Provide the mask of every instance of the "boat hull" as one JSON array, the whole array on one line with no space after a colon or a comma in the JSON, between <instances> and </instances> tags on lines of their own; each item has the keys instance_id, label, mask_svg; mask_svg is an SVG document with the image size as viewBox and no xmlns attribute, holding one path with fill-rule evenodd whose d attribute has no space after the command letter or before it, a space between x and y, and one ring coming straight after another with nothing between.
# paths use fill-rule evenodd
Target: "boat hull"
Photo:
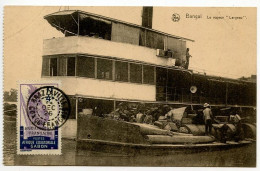
<instances>
[{"instance_id":1,"label":"boat hull","mask_svg":"<svg viewBox=\"0 0 260 171\"><path fill-rule=\"evenodd\" d=\"M217 151L226 150L231 148L235 148L245 146L252 144L252 142L250 141L232 142L232 141L224 143L217 143L219 142L200 144L138 144L126 143L106 141L102 140L84 139L78 139L77 142L77 152L80 153L84 153L87 151L92 151L105 153L109 153L127 155L131 156L138 155L163 155L181 153L193 153L204 152Z\"/></svg>"}]
</instances>

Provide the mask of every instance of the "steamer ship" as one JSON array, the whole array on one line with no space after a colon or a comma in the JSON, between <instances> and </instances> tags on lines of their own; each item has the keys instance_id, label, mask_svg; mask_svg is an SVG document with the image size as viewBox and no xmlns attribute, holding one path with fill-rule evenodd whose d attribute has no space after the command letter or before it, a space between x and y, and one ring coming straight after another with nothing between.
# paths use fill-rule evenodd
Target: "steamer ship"
<instances>
[{"instance_id":1,"label":"steamer ship","mask_svg":"<svg viewBox=\"0 0 260 171\"><path fill-rule=\"evenodd\" d=\"M117 121L96 116L87 115L93 113L97 115L108 114L116 110L120 104L134 105L141 104L146 106L163 105L167 104L173 108L186 107L185 112L196 111L205 103L210 103L212 110L216 110L219 115L229 115L231 111L239 111L242 118L247 118L247 131L254 135L256 116L256 81L252 79L233 79L208 75L188 69L182 67L186 57L187 42L193 42L195 40L162 32L152 28L153 7L143 7L142 14L142 26L91 13L78 10L66 10L53 13L44 17L52 27L63 33L64 37L44 40L42 62L42 79L58 79L62 81L62 89L69 96L72 108L70 118L63 127L63 138L76 138L80 146L95 149L109 145L113 152L115 146L141 148L184 148L183 144L178 146L174 145L152 145L147 139L147 134L166 135L165 131L159 130L152 125L148 127L123 121ZM192 122L186 123L189 134L195 134L202 131L202 125L194 127ZM231 144L201 144L201 148L220 145L225 146ZM144 137L141 131L148 132ZM185 125L185 117L181 124Z\"/></svg>"}]
</instances>

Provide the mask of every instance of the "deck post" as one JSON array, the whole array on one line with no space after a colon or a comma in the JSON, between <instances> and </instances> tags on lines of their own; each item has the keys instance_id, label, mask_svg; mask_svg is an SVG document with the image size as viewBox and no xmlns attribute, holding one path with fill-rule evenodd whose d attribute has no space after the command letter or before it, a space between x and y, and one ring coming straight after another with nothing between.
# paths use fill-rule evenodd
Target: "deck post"
<instances>
[{"instance_id":1,"label":"deck post","mask_svg":"<svg viewBox=\"0 0 260 171\"><path fill-rule=\"evenodd\" d=\"M94 74L94 78L97 79L97 71L98 73L97 68L97 58L94 58L95 67L94 71L95 70Z\"/></svg>"},{"instance_id":2,"label":"deck post","mask_svg":"<svg viewBox=\"0 0 260 171\"><path fill-rule=\"evenodd\" d=\"M168 89L167 91L168 87L168 69L166 69L166 87L165 85L166 91L166 99L165 97L167 103L168 99Z\"/></svg>"},{"instance_id":3,"label":"deck post","mask_svg":"<svg viewBox=\"0 0 260 171\"><path fill-rule=\"evenodd\" d=\"M226 89L225 102L226 107L228 103L228 83L226 81Z\"/></svg>"},{"instance_id":4,"label":"deck post","mask_svg":"<svg viewBox=\"0 0 260 171\"><path fill-rule=\"evenodd\" d=\"M142 74L141 83L144 84L144 75L143 64L141 64L141 72Z\"/></svg>"},{"instance_id":5,"label":"deck post","mask_svg":"<svg viewBox=\"0 0 260 171\"><path fill-rule=\"evenodd\" d=\"M116 100L113 100L113 108L115 112L116 109Z\"/></svg>"},{"instance_id":6,"label":"deck post","mask_svg":"<svg viewBox=\"0 0 260 171\"><path fill-rule=\"evenodd\" d=\"M183 102L183 88L181 88L182 96L182 104Z\"/></svg>"},{"instance_id":7,"label":"deck post","mask_svg":"<svg viewBox=\"0 0 260 171\"><path fill-rule=\"evenodd\" d=\"M79 22L79 11L77 17L78 15L78 31L77 35L79 36L79 31L80 27Z\"/></svg>"},{"instance_id":8,"label":"deck post","mask_svg":"<svg viewBox=\"0 0 260 171\"><path fill-rule=\"evenodd\" d=\"M130 63L128 61L128 82L130 82Z\"/></svg>"},{"instance_id":9,"label":"deck post","mask_svg":"<svg viewBox=\"0 0 260 171\"><path fill-rule=\"evenodd\" d=\"M76 113L75 116L76 114L76 122L78 119L78 97L76 97L76 104L75 102L76 106L75 104L76 108L76 112L75 110Z\"/></svg>"},{"instance_id":10,"label":"deck post","mask_svg":"<svg viewBox=\"0 0 260 171\"><path fill-rule=\"evenodd\" d=\"M112 80L115 81L116 81L115 66L116 68L115 63L115 61L113 59L112 64Z\"/></svg>"}]
</instances>

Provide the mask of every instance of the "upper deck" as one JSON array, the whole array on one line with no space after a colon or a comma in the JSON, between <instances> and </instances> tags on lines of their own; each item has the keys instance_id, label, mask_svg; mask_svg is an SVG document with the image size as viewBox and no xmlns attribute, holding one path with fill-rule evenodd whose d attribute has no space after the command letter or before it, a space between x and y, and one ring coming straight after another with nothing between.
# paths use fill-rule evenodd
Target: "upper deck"
<instances>
[{"instance_id":1,"label":"upper deck","mask_svg":"<svg viewBox=\"0 0 260 171\"><path fill-rule=\"evenodd\" d=\"M186 41L194 41L189 39L177 36L167 34L162 32L125 22L101 16L80 11L62 11L45 16L45 19L53 26L63 33L65 37L44 40L42 74L43 77L61 77L65 83L66 93L73 95L85 95L93 97L114 99L137 100L153 102L155 101L164 102L201 104L205 102L218 105L226 105L255 106L256 84L243 80L236 80L201 74L197 74L191 70L184 69L177 67L173 67L178 59L181 61L186 55ZM197 90L195 93L190 91L194 85ZM70 88L72 83L77 86L73 89ZM167 53L158 55L158 51ZM104 86L110 91L104 92ZM87 83L89 89L85 88Z\"/></svg>"},{"instance_id":2,"label":"upper deck","mask_svg":"<svg viewBox=\"0 0 260 171\"><path fill-rule=\"evenodd\" d=\"M127 53L132 53L131 58L136 58L134 60L146 62L159 65L171 66L175 65L176 61L185 59L186 49L186 41L195 41L190 39L174 35L169 34L156 30L144 27L134 24L86 12L75 10L67 10L65 11L61 11L48 15L44 17L50 24L65 35L65 38L60 38L54 41L53 39L45 41L44 51L44 55L48 55L70 53L75 53L75 49L79 53L95 54L100 55L114 56L129 59L124 55ZM110 48L110 51L115 51L116 54L112 54L106 50ZM72 36L77 36L78 38L65 39L67 38ZM61 47L63 44L66 48ZM59 51L64 50L63 53ZM93 48L90 46L96 46ZM53 50L57 48L57 51ZM124 52L125 54L119 53ZM74 51L72 50L74 46Z\"/></svg>"},{"instance_id":3,"label":"upper deck","mask_svg":"<svg viewBox=\"0 0 260 171\"><path fill-rule=\"evenodd\" d=\"M126 44L119 42L113 42L101 39L91 38L93 37L79 36L71 36L69 37L64 37L44 40L43 51L43 56L59 55L64 54L83 54L97 56L101 56L105 57L121 59L129 61L142 62L149 64L155 65L168 66L173 66L175 61L173 58L157 57L155 49L147 48L141 46L137 46L130 44Z\"/></svg>"}]
</instances>

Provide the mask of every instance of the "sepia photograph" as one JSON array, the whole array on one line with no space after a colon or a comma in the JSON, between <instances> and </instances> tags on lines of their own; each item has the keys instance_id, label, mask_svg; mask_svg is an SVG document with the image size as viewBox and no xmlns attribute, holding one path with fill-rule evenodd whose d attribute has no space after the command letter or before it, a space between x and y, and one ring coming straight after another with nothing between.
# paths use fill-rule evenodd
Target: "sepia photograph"
<instances>
[{"instance_id":1,"label":"sepia photograph","mask_svg":"<svg viewBox=\"0 0 260 171\"><path fill-rule=\"evenodd\" d=\"M154 6L4 6L3 39L4 43L3 54L3 126L3 165L8 166L107 166L184 167L256 167L257 163L256 159L257 87L257 7L194 7Z\"/></svg>"}]
</instances>

